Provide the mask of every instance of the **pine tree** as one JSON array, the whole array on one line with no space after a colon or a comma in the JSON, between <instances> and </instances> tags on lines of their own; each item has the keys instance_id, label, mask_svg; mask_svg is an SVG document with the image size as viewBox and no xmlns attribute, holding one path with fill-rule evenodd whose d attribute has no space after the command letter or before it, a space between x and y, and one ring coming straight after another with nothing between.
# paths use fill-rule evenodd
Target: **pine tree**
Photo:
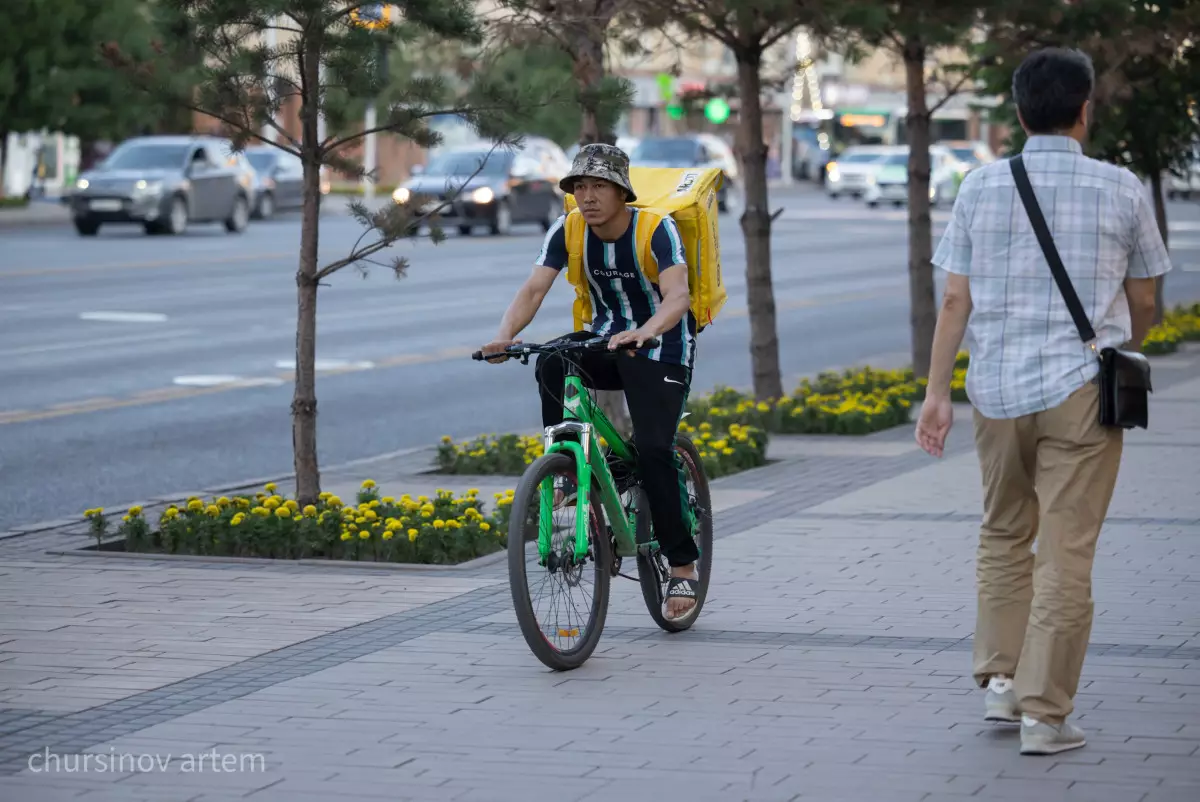
<instances>
[{"instance_id":1,"label":"pine tree","mask_svg":"<svg viewBox=\"0 0 1200 802\"><path fill-rule=\"evenodd\" d=\"M151 95L219 120L237 149L255 140L265 125L276 132L272 145L299 157L303 165L304 198L296 279L298 304L294 393L291 407L297 497L301 504L314 503L321 489L317 447L315 370L317 287L334 273L352 265L364 269L400 238L416 235L423 223L434 223L431 234L435 242L444 238L434 219L415 214L412 204L392 204L373 212L358 201L350 205L353 215L368 229L350 254L322 266L318 262L322 169L328 167L362 178L362 167L342 154L366 135L357 117L365 102L388 89L392 101L381 111L375 132L402 137L429 148L440 141L426 121L443 114L460 116L499 148L515 144L522 115L545 99L532 97L506 75L476 74L470 86L460 92L441 76L413 76L400 88L385 75L383 53L429 35L452 41L481 42L482 30L471 0L408 0L388 5L350 0L158 0L159 21L167 35L152 57L141 59L111 42L105 49L108 58ZM282 105L298 97L301 134L294 138L276 121ZM194 63L198 53L203 63L196 86L182 86L175 76L177 66ZM407 261L397 256L385 264L401 277ZM325 119L328 133L320 133L321 119Z\"/></svg>"}]
</instances>

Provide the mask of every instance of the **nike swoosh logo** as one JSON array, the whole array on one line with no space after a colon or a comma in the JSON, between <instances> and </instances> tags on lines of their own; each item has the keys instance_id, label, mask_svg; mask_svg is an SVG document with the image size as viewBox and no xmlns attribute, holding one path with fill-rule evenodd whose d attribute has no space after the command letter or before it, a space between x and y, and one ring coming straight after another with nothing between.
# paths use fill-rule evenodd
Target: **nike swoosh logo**
<instances>
[{"instance_id":1,"label":"nike swoosh logo","mask_svg":"<svg viewBox=\"0 0 1200 802\"><path fill-rule=\"evenodd\" d=\"M683 382L677 381L678 380L673 380L668 377L664 377L664 381L668 383L672 383L677 384L681 386L683 386Z\"/></svg>"}]
</instances>

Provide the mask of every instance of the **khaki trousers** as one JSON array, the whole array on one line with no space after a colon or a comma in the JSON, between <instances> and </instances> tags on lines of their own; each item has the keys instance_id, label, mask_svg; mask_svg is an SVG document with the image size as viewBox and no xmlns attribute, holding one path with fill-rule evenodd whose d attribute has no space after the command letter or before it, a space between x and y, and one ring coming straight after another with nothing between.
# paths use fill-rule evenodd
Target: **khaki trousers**
<instances>
[{"instance_id":1,"label":"khaki trousers","mask_svg":"<svg viewBox=\"0 0 1200 802\"><path fill-rule=\"evenodd\" d=\"M1022 713L1056 725L1072 712L1092 625L1091 575L1096 544L1114 490L1123 447L1123 431L1098 424L1099 386L1089 382L1056 408L1014 419L993 420L974 412L975 432L984 494L984 513L977 558L978 601L973 664L974 679L983 687L995 673L1013 678ZM1030 549L1037 538L1036 558Z\"/></svg>"}]
</instances>

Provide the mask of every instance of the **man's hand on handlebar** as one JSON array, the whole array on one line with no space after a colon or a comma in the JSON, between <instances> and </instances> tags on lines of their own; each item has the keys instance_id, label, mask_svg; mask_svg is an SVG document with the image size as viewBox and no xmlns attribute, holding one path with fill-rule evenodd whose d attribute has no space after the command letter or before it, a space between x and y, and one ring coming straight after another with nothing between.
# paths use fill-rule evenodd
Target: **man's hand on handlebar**
<instances>
[{"instance_id":1,"label":"man's hand on handlebar","mask_svg":"<svg viewBox=\"0 0 1200 802\"><path fill-rule=\"evenodd\" d=\"M495 354L500 355L486 360L490 363L495 364L499 364L511 358L504 353L505 348L512 345L521 343L521 339L511 340L496 339L483 346L481 351L484 356Z\"/></svg>"},{"instance_id":2,"label":"man's hand on handlebar","mask_svg":"<svg viewBox=\"0 0 1200 802\"><path fill-rule=\"evenodd\" d=\"M636 345L637 348L641 348L649 341L653 341L657 344L657 338L651 333L642 328L638 328L633 330L620 332L613 335L609 338L608 345L608 350L616 350L623 347L628 348L632 345Z\"/></svg>"}]
</instances>

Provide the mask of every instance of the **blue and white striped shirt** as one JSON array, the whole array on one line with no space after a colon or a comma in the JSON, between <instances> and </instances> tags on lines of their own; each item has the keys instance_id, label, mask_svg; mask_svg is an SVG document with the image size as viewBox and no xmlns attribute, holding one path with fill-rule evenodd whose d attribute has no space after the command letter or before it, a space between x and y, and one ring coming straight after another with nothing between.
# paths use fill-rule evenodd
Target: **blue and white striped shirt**
<instances>
[{"instance_id":1,"label":"blue and white striped shirt","mask_svg":"<svg viewBox=\"0 0 1200 802\"><path fill-rule=\"evenodd\" d=\"M606 336L633 329L645 324L659 309L663 297L658 285L648 280L642 269L636 235L639 211L631 208L632 214L629 228L615 241L603 241L585 226L584 271L590 285L594 317L589 328L593 333ZM638 353L660 362L694 367L697 323L690 309L677 325L660 336L660 346L653 349L641 349ZM659 271L686 263L683 245L675 221L667 215L653 231L650 250ZM565 215L558 219L548 232L535 264L560 270L567 264L568 252L565 237Z\"/></svg>"}]
</instances>

